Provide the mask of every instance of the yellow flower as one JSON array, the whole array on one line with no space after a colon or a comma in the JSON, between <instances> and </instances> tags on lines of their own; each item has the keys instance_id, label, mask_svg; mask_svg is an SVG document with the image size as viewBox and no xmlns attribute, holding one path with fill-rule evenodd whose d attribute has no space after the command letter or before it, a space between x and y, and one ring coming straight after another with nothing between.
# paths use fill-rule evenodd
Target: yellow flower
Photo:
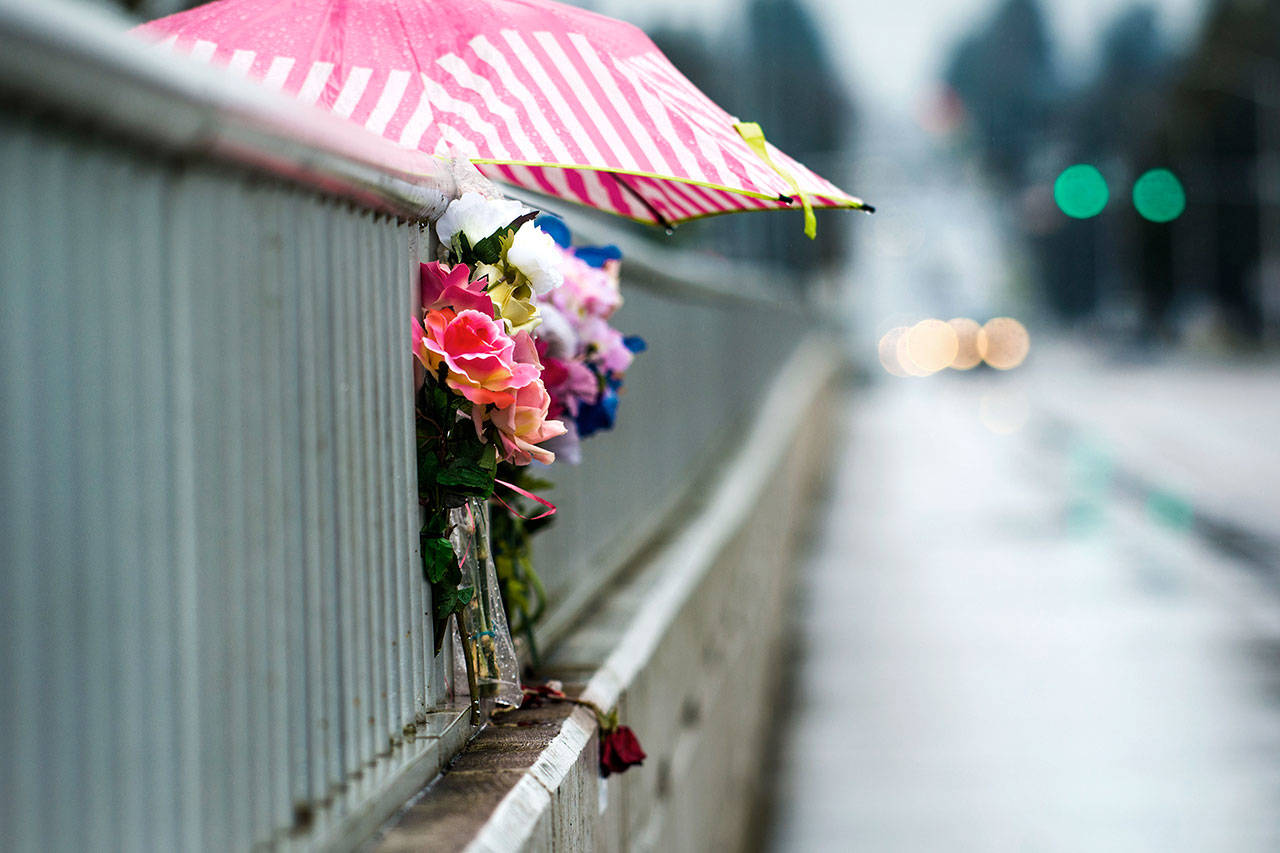
<instances>
[{"instance_id":1,"label":"yellow flower","mask_svg":"<svg viewBox=\"0 0 1280 853\"><path fill-rule=\"evenodd\" d=\"M533 301L533 288L527 283L517 284L504 280L493 283L493 279L487 291L494 304L497 315L508 328L509 335L522 331L531 331L541 323L541 318Z\"/></svg>"}]
</instances>

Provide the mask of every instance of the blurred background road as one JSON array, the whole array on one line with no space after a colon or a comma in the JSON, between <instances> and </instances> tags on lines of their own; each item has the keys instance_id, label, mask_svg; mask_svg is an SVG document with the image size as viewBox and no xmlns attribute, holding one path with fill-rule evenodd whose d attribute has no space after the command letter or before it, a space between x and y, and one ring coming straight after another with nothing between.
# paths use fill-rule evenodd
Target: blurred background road
<instances>
[{"instance_id":1,"label":"blurred background road","mask_svg":"<svg viewBox=\"0 0 1280 853\"><path fill-rule=\"evenodd\" d=\"M1153 485L1178 468L1163 462L1195 457L1195 436L1225 429L1241 459L1259 459L1257 470L1238 479L1210 477L1222 506L1249 501L1276 480L1277 461L1267 420L1181 418L1202 403L1222 403L1226 412L1248 411L1257 394L1276 400L1276 372L1183 372L1179 367L1107 368L1057 353L1015 375L955 375L935 384L896 382L858 393L849 413L849 440L834 473L795 621L804 642L796 691L806 698L787 732L771 850L819 851L1275 851L1280 843L1280 575L1263 572L1206 535L1178 491L1126 482L1127 467ZM1236 521L1266 518L1266 506L1251 505ZM1150 435L1141 456L1127 454L1131 441ZM1268 510L1280 511L1274 488Z\"/></svg>"}]
</instances>

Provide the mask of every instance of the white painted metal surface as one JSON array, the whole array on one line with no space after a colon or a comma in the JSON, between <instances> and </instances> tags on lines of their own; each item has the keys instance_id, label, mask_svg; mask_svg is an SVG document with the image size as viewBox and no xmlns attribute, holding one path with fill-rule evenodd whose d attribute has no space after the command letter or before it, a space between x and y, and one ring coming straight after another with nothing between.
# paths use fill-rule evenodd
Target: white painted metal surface
<instances>
[{"instance_id":1,"label":"white painted metal surface","mask_svg":"<svg viewBox=\"0 0 1280 853\"><path fill-rule=\"evenodd\" d=\"M404 336L420 239L418 228L276 183L200 166L167 165L26 118L0 117L0 162L8 179L0 214L3 245L0 498L4 569L0 576L0 740L0 845L7 849L238 849L332 827L431 745L428 711L440 701L416 544L416 483L413 466L410 357Z\"/></svg>"}]
</instances>

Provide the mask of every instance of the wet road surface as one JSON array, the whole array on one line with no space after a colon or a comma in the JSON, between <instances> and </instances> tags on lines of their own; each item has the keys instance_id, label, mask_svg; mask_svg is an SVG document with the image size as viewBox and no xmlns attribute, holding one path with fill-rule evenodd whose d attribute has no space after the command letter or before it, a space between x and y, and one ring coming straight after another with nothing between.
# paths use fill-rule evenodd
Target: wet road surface
<instances>
[{"instance_id":1,"label":"wet road surface","mask_svg":"<svg viewBox=\"0 0 1280 853\"><path fill-rule=\"evenodd\" d=\"M1105 417L1106 405L1067 427L1031 381L991 374L888 382L856 391L849 412L849 441L833 464L833 481L796 610L804 647L795 686L801 697L784 741L771 849L781 851L1280 851L1280 584L1243 566L1193 525L1185 502L1118 487L1114 447L1101 447L1087 419ZM1246 514L1251 530L1267 523L1265 508L1252 505Z\"/></svg>"}]
</instances>

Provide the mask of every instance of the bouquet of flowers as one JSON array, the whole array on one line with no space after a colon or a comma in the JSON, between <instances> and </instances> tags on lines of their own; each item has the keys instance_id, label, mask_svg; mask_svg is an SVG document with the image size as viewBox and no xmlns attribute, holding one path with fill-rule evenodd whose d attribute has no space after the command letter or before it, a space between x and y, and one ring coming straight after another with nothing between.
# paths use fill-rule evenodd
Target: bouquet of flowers
<instances>
[{"instance_id":1,"label":"bouquet of flowers","mask_svg":"<svg viewBox=\"0 0 1280 853\"><path fill-rule=\"evenodd\" d=\"M438 649L451 616L458 614L473 703L480 687L491 685L490 696L509 705L519 703L519 682L496 580L490 580L492 557L486 535L488 500L496 487L498 460L517 466L554 461L554 453L541 445L566 431L563 423L549 416L550 398L541 379L543 370L531 332L541 322L533 298L561 285L560 250L553 240L531 222L536 214L516 202L489 199L470 192L452 203L435 225L447 262L421 265L421 315L413 317L413 351L418 363L416 403L418 476L422 521L420 540L424 572L432 590L434 629Z\"/></svg>"},{"instance_id":2,"label":"bouquet of flowers","mask_svg":"<svg viewBox=\"0 0 1280 853\"><path fill-rule=\"evenodd\" d=\"M413 318L413 351L417 361L416 419L423 570L432 590L434 628L438 649L452 616L458 616L472 698L480 689L504 704L519 703L520 690L505 612L514 612L535 656L531 626L545 606L545 596L530 559L529 540L555 509L532 494L551 485L527 473L529 465L549 466L558 457L577 463L580 439L613 425L624 373L644 343L621 335L607 321L622 303L618 283L619 253L615 250L572 250L533 221L538 215L517 202L468 193L451 203L436 225L443 260L421 265L421 313ZM551 508L539 514L528 506L529 500ZM494 492L499 486L508 491L508 499ZM490 521L490 498L497 504Z\"/></svg>"}]
</instances>

